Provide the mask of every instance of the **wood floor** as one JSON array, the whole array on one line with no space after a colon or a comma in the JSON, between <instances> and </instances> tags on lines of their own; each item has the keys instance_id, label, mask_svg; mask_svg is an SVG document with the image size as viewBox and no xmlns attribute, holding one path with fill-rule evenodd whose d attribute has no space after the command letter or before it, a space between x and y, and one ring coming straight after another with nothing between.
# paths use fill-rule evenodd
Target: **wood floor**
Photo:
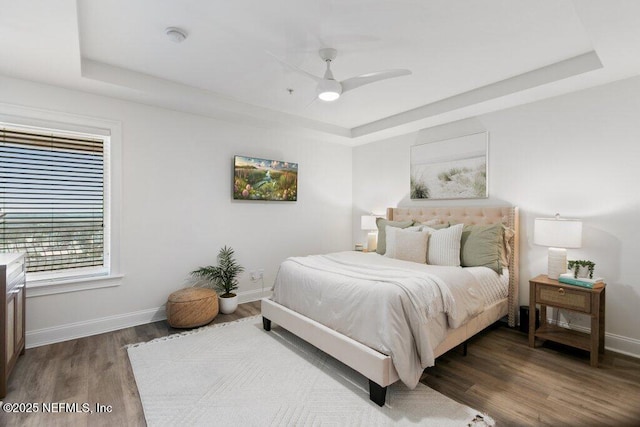
<instances>
[{"instance_id":1,"label":"wood floor","mask_svg":"<svg viewBox=\"0 0 640 427\"><path fill-rule=\"evenodd\" d=\"M421 382L451 398L488 414L496 420L497 425L512 426L540 425L555 426L640 426L640 360L608 351L601 357L599 368L592 368L589 363L589 353L549 342L539 343L536 349L529 348L527 334L504 326L490 328L469 340L467 357L459 349L455 349L437 359L435 367L425 369Z\"/></svg>"},{"instance_id":2,"label":"wood floor","mask_svg":"<svg viewBox=\"0 0 640 427\"><path fill-rule=\"evenodd\" d=\"M558 346L543 346L536 349L529 348L526 334L504 327L497 327L486 331L470 340L468 356L464 357L459 349L455 349L439 358L435 367L426 369L421 382L455 400L488 414L501 426L541 425L566 426L640 426L640 360L607 352L598 369L590 368L588 353L574 351ZM20 359L11 377L5 403L40 404L40 413L23 414L0 412L0 426L143 426L145 422L135 382L124 346L179 332L163 321L94 336L27 350ZM42 403L89 403L94 413L42 413ZM234 315L219 315L213 323L220 323L260 313L259 302L241 304ZM112 406L111 412L96 413L95 403Z\"/></svg>"}]
</instances>

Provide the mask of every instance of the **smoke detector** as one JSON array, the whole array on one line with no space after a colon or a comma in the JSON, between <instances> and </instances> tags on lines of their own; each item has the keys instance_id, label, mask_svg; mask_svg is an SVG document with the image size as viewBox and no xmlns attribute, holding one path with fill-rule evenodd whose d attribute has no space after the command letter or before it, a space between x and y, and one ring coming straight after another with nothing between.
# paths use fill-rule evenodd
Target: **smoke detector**
<instances>
[{"instance_id":1,"label":"smoke detector","mask_svg":"<svg viewBox=\"0 0 640 427\"><path fill-rule=\"evenodd\" d=\"M176 27L169 27L165 29L165 33L168 38L172 41L176 43L180 43L184 41L187 37L187 35L186 31Z\"/></svg>"}]
</instances>

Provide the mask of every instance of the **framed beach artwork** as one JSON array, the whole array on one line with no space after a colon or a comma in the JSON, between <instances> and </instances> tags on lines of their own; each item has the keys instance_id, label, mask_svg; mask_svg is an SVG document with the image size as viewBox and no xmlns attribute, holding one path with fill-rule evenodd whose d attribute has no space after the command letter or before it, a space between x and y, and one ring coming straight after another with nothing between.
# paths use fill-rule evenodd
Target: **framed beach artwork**
<instances>
[{"instance_id":1,"label":"framed beach artwork","mask_svg":"<svg viewBox=\"0 0 640 427\"><path fill-rule=\"evenodd\" d=\"M488 198L488 132L473 134L435 142L411 146L410 183L410 193L411 199L427 199L431 200Z\"/></svg>"},{"instance_id":2,"label":"framed beach artwork","mask_svg":"<svg viewBox=\"0 0 640 427\"><path fill-rule=\"evenodd\" d=\"M297 201L298 165L297 163L244 156L234 156L233 196L234 200L273 201Z\"/></svg>"}]
</instances>

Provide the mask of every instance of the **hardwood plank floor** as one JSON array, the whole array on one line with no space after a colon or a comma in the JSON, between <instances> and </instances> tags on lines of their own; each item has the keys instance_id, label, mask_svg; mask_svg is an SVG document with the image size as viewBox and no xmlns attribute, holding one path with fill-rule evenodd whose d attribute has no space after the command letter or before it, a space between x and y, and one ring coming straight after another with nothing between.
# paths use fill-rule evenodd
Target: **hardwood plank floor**
<instances>
[{"instance_id":1,"label":"hardwood plank floor","mask_svg":"<svg viewBox=\"0 0 640 427\"><path fill-rule=\"evenodd\" d=\"M597 370L589 365L589 353L549 342L538 343L536 349L529 348L527 335L504 326L494 326L469 340L467 357L463 356L461 351L455 349L437 359L436 366L425 369L421 382L457 401L489 414L499 425L514 426L536 425L567 426L640 426L640 360L606 350Z\"/></svg>"},{"instance_id":2,"label":"hardwood plank floor","mask_svg":"<svg viewBox=\"0 0 640 427\"><path fill-rule=\"evenodd\" d=\"M126 350L124 345L142 342L180 332L185 330L171 328L166 321L162 321L107 333L26 350L25 355L20 357L10 378L7 395L2 401L6 403L38 403L41 410L37 413L6 413L0 409L0 426L145 426L145 420L137 388ZM94 413L42 413L42 403L89 403ZM219 314L211 324L228 322L260 313L260 302L240 304L235 314L229 315ZM111 412L95 413L96 403L113 406Z\"/></svg>"},{"instance_id":3,"label":"hardwood plank floor","mask_svg":"<svg viewBox=\"0 0 640 427\"><path fill-rule=\"evenodd\" d=\"M461 349L455 349L439 358L435 367L426 369L421 382L455 400L488 414L501 426L543 425L590 426L602 425L621 426L640 426L640 360L607 351L598 369L590 368L588 354L561 346L546 345L533 349L529 348L526 334L501 326L491 328L470 340L468 357L462 356ZM9 391L3 402L18 403L89 403L94 412L96 403L113 406L111 412L90 414L66 412L26 414L0 412L0 426L144 426L145 421L135 381L124 346L180 332L162 321L66 342L30 349L20 358L10 379ZM212 323L221 323L260 313L259 302L241 304L233 315L219 315Z\"/></svg>"}]
</instances>

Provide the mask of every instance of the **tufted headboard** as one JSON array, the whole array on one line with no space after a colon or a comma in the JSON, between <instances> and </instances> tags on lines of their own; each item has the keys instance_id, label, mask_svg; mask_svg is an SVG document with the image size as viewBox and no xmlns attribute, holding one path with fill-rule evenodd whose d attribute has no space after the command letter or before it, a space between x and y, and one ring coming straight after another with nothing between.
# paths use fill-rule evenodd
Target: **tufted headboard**
<instances>
[{"instance_id":1,"label":"tufted headboard","mask_svg":"<svg viewBox=\"0 0 640 427\"><path fill-rule=\"evenodd\" d=\"M438 218L442 223L462 223L472 225L480 225L501 223L514 230L515 234L509 243L511 250L511 255L509 262L508 324L512 327L516 326L518 303L519 273L519 215L518 208L513 206L499 206L495 207L479 206L429 207L387 208L387 219L397 221L412 220L422 222Z\"/></svg>"}]
</instances>

